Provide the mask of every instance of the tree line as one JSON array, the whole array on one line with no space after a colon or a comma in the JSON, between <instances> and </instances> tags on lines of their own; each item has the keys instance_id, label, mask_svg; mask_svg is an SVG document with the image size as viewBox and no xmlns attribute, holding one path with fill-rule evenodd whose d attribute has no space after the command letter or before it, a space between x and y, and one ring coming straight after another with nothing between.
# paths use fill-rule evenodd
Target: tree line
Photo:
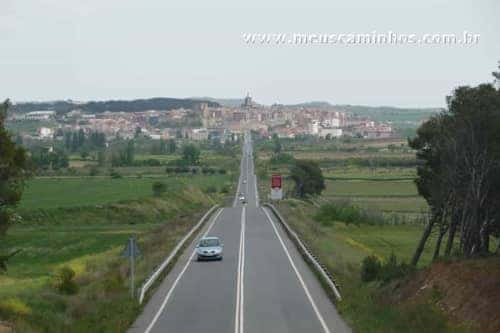
<instances>
[{"instance_id":1,"label":"tree line","mask_svg":"<svg viewBox=\"0 0 500 333\"><path fill-rule=\"evenodd\" d=\"M495 237L500 245L500 90L493 84L482 84L476 87L459 87L447 99L447 110L431 118L418 129L416 137L408 141L409 145L416 150L418 162L416 183L419 194L424 197L430 208L430 218L413 257L411 264L415 266L418 262L422 252L432 233L437 233L434 249L434 258L444 255L449 256L455 253L467 257L487 254L495 251L500 254L500 246L495 249L491 249L491 239ZM496 84L500 78L500 72L495 72Z\"/></svg>"}]
</instances>

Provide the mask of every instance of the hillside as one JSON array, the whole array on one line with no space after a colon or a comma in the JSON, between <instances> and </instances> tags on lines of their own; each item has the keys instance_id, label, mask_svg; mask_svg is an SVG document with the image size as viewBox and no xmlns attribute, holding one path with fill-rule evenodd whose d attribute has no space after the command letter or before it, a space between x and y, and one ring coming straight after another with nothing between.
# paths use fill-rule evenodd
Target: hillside
<instances>
[{"instance_id":1,"label":"hillside","mask_svg":"<svg viewBox=\"0 0 500 333\"><path fill-rule=\"evenodd\" d=\"M181 108L191 109L201 102L209 103L207 104L214 107L219 105L218 103L206 100L183 99L171 98L150 98L148 99L124 100L94 101L84 102L85 103L70 101L37 102L17 103L12 107L13 112L22 113L44 110L51 110L55 111L59 114L63 114L71 111L77 109L90 113L101 113L107 111L116 112L120 111L129 112L137 112L149 110L169 110Z\"/></svg>"},{"instance_id":2,"label":"hillside","mask_svg":"<svg viewBox=\"0 0 500 333\"><path fill-rule=\"evenodd\" d=\"M437 262L404 281L400 281L390 285L384 291L385 301L403 306L426 303L435 306L445 313L453 323L470 327L473 331L490 332L500 332L500 257L494 257L452 262Z\"/></svg>"}]
</instances>

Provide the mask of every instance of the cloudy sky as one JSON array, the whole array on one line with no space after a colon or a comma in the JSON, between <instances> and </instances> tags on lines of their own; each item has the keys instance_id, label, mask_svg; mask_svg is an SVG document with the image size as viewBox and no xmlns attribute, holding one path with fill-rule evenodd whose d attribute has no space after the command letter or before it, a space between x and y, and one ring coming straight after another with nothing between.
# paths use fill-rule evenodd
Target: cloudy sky
<instances>
[{"instance_id":1,"label":"cloudy sky","mask_svg":"<svg viewBox=\"0 0 500 333\"><path fill-rule=\"evenodd\" d=\"M16 101L67 99L81 100L128 99L158 96L177 97L204 96L240 98L248 92L258 101L267 104L322 100L343 104L386 105L419 107L444 106L444 97L456 86L491 81L491 74L500 59L500 0L421 0L412 2L396 0L363 1L359 0L253 1L131 0L3 0L0 16L0 98L10 98ZM243 33L314 33L321 34L370 33L374 31L381 33L391 31L401 34L425 34L454 33L462 37L463 30L480 35L479 43L471 46L457 45L251 45L244 42Z\"/></svg>"}]
</instances>

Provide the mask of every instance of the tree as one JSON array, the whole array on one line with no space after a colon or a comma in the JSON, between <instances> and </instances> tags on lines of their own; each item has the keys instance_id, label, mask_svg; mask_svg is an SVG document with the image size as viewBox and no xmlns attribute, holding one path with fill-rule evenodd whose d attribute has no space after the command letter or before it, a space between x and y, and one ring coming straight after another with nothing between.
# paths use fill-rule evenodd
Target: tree
<instances>
[{"instance_id":1,"label":"tree","mask_svg":"<svg viewBox=\"0 0 500 333\"><path fill-rule=\"evenodd\" d=\"M290 174L291 179L295 182L295 189L298 196L302 198L306 195L316 195L321 193L325 188L325 184L323 175L321 170L319 166L315 161L307 160L295 160L295 162L291 168Z\"/></svg>"},{"instance_id":2,"label":"tree","mask_svg":"<svg viewBox=\"0 0 500 333\"><path fill-rule=\"evenodd\" d=\"M103 166L106 164L106 156L104 151L98 151L97 156L98 166L102 167Z\"/></svg>"},{"instance_id":3,"label":"tree","mask_svg":"<svg viewBox=\"0 0 500 333\"><path fill-rule=\"evenodd\" d=\"M159 197L164 193L167 191L167 186L164 182L156 181L152 184L152 188L154 196Z\"/></svg>"},{"instance_id":4,"label":"tree","mask_svg":"<svg viewBox=\"0 0 500 333\"><path fill-rule=\"evenodd\" d=\"M135 155L134 143L132 140L128 140L126 149L125 154L125 161L124 161L126 165L132 165L134 161Z\"/></svg>"},{"instance_id":5,"label":"tree","mask_svg":"<svg viewBox=\"0 0 500 333\"><path fill-rule=\"evenodd\" d=\"M437 235L433 258L439 257L443 239L448 234L444 254L450 256L456 235L460 235L459 250L463 255L468 256L490 252L489 243L491 236L500 237L500 213L497 208L500 204L500 91L490 84L483 84L476 87L458 87L447 100L448 110L432 118L420 127L415 138L409 141L409 145L417 151L417 158L420 162L417 168L416 184L420 195L424 197L430 207L430 218L412 260L411 264L415 266L432 231L437 228Z\"/></svg>"},{"instance_id":6,"label":"tree","mask_svg":"<svg viewBox=\"0 0 500 333\"><path fill-rule=\"evenodd\" d=\"M163 155L164 154L167 152L166 146L166 142L162 139L160 139L159 146L159 153Z\"/></svg>"},{"instance_id":7,"label":"tree","mask_svg":"<svg viewBox=\"0 0 500 333\"><path fill-rule=\"evenodd\" d=\"M5 122L9 106L9 101L7 100L0 105L0 237L4 236L15 215L11 209L18 203L21 198L23 190L24 182L30 174L30 170L26 152L23 147L16 145L11 136L5 127ZM6 270L6 261L14 254L12 254L0 257L0 267Z\"/></svg>"},{"instance_id":8,"label":"tree","mask_svg":"<svg viewBox=\"0 0 500 333\"><path fill-rule=\"evenodd\" d=\"M182 158L187 165L199 165L200 151L195 145L191 144L186 144L182 146Z\"/></svg>"},{"instance_id":9,"label":"tree","mask_svg":"<svg viewBox=\"0 0 500 333\"><path fill-rule=\"evenodd\" d=\"M282 146L279 138L277 134L275 132L272 137L273 145L273 151L275 154L279 154L282 150Z\"/></svg>"},{"instance_id":10,"label":"tree","mask_svg":"<svg viewBox=\"0 0 500 333\"><path fill-rule=\"evenodd\" d=\"M167 151L170 155L171 154L175 153L177 149L177 145L175 140L173 139L169 139L167 142Z\"/></svg>"},{"instance_id":11,"label":"tree","mask_svg":"<svg viewBox=\"0 0 500 333\"><path fill-rule=\"evenodd\" d=\"M500 60L498 63L498 71L496 72L492 72L492 74L495 79L495 81L494 81L500 89Z\"/></svg>"}]
</instances>

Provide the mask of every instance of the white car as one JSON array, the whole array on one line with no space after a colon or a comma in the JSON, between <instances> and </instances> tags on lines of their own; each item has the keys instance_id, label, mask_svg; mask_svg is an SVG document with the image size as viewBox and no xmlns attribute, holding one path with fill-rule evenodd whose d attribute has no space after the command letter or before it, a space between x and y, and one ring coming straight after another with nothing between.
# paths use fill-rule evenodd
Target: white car
<instances>
[{"instance_id":1,"label":"white car","mask_svg":"<svg viewBox=\"0 0 500 333\"><path fill-rule=\"evenodd\" d=\"M197 261L207 260L222 260L223 256L223 245L218 237L202 237L196 247Z\"/></svg>"},{"instance_id":2,"label":"white car","mask_svg":"<svg viewBox=\"0 0 500 333\"><path fill-rule=\"evenodd\" d=\"M245 180L244 179L242 183L245 184L248 182Z\"/></svg>"}]
</instances>

